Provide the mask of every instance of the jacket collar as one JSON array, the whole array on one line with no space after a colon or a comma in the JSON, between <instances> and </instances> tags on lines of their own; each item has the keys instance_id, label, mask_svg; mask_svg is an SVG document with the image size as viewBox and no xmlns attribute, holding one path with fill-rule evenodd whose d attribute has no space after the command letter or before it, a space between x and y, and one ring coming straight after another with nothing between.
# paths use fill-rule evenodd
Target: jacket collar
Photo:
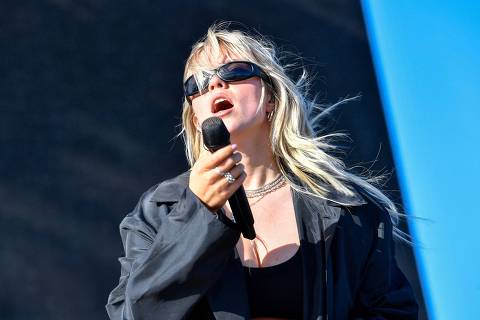
<instances>
[{"instance_id":1,"label":"jacket collar","mask_svg":"<svg viewBox=\"0 0 480 320\"><path fill-rule=\"evenodd\" d=\"M347 212L344 207L360 206L366 203L362 196L355 190L352 196L347 196L339 193L332 188L323 187L328 190L327 199L307 195L292 189L292 195L300 241L300 247L302 251L304 303L303 308L304 320L315 318L328 319L333 316L333 296L332 287L327 284L333 281L333 261L331 255L331 250L340 218Z\"/></svg>"},{"instance_id":2,"label":"jacket collar","mask_svg":"<svg viewBox=\"0 0 480 320\"><path fill-rule=\"evenodd\" d=\"M153 192L150 201L159 203L166 202L177 202L181 197L185 190L188 186L190 171L186 171L172 179L166 180L159 184Z\"/></svg>"}]
</instances>

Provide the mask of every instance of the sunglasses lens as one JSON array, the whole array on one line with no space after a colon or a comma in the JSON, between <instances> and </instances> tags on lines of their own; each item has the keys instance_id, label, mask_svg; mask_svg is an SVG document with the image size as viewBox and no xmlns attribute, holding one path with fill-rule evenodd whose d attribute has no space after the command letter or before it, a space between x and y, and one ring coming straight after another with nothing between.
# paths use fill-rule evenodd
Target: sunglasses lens
<instances>
[{"instance_id":1,"label":"sunglasses lens","mask_svg":"<svg viewBox=\"0 0 480 320\"><path fill-rule=\"evenodd\" d=\"M231 62L222 66L216 70L217 75L224 81L231 82L243 80L256 76L262 76L260 72L254 66L254 64L247 62ZM200 92L200 90L195 79L193 75L185 81L184 86L184 92L186 97L192 96ZM216 73L214 69L213 73L204 73L202 82L203 81L204 85L201 89L203 90L207 87L212 75Z\"/></svg>"},{"instance_id":2,"label":"sunglasses lens","mask_svg":"<svg viewBox=\"0 0 480 320\"><path fill-rule=\"evenodd\" d=\"M221 67L218 71L219 76L226 81L232 81L241 80L249 78L253 76L253 68L251 64L243 62L232 62L234 63L229 63Z\"/></svg>"},{"instance_id":3,"label":"sunglasses lens","mask_svg":"<svg viewBox=\"0 0 480 320\"><path fill-rule=\"evenodd\" d=\"M185 81L184 86L184 88L185 96L189 96L193 95L199 91L197 84L194 77L192 76L191 76Z\"/></svg>"}]
</instances>

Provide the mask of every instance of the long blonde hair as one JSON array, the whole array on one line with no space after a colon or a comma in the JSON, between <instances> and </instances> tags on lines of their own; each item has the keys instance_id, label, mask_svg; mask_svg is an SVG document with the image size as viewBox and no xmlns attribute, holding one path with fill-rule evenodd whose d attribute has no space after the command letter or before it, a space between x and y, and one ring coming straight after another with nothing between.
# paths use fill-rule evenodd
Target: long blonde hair
<instances>
[{"instance_id":1,"label":"long blonde hair","mask_svg":"<svg viewBox=\"0 0 480 320\"><path fill-rule=\"evenodd\" d=\"M337 192L348 197L354 195L355 186L362 190L388 211L393 223L395 237L408 241L408 235L398 228L399 217L403 216L392 201L373 184L379 178L365 178L347 171L343 161L328 153L337 149L330 141L339 134L319 134L318 121L326 112L318 112L320 106L308 98L308 78L305 70L296 83L287 76L285 67L281 64L274 44L264 37L237 30L229 30L229 23L219 23L211 26L205 36L194 45L185 65L184 80L191 75L198 76L205 67L214 63L214 59L223 55L241 57L260 66L270 78L271 82L268 86L275 100L275 109L271 122L270 139L272 150L277 166L292 188L301 193L330 200L348 207L349 203L342 203L335 199L329 199L329 189L333 188ZM193 121L193 111L189 102L184 98L182 117L182 133L185 144L185 151L189 163L192 167L199 156L202 145L202 138Z\"/></svg>"}]
</instances>

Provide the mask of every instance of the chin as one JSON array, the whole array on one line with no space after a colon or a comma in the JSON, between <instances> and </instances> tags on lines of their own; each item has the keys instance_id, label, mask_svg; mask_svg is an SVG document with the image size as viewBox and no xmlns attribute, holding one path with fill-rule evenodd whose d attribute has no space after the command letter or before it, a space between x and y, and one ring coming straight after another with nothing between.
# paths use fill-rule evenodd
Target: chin
<instances>
[{"instance_id":1,"label":"chin","mask_svg":"<svg viewBox=\"0 0 480 320\"><path fill-rule=\"evenodd\" d=\"M237 132L239 128L238 123L236 123L227 117L221 117L227 129L231 135L236 133Z\"/></svg>"},{"instance_id":2,"label":"chin","mask_svg":"<svg viewBox=\"0 0 480 320\"><path fill-rule=\"evenodd\" d=\"M242 136L250 135L254 136L258 134L261 129L261 125L254 119L250 119L250 121L240 121L234 117L230 114L221 117L225 125L231 136Z\"/></svg>"}]
</instances>

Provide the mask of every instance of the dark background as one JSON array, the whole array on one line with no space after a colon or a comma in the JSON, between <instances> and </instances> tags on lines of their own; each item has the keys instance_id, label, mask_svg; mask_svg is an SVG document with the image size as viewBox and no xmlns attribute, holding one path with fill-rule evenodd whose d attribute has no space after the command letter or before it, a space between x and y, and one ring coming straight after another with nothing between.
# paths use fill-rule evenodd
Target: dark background
<instances>
[{"instance_id":1,"label":"dark background","mask_svg":"<svg viewBox=\"0 0 480 320\"><path fill-rule=\"evenodd\" d=\"M281 47L305 57L304 62L316 76L313 87L325 103L361 93L362 99L338 108L327 125L328 131L347 131L353 139L345 159L349 166L360 164L381 172L394 168L360 6L356 1L337 0L321 1L182 1L44 0L7 0L0 3L0 174L1 178L0 191L0 319L107 319L104 307L108 294L117 284L120 268L117 258L123 255L118 229L119 222L135 205L142 192L154 184L184 171L187 167L181 139L174 139L180 121L183 65L192 44L204 34L211 23L219 19L238 21L270 37ZM421 299L413 257L405 245L397 245L398 259ZM398 203L401 199L394 173L385 187Z\"/></svg>"}]
</instances>

